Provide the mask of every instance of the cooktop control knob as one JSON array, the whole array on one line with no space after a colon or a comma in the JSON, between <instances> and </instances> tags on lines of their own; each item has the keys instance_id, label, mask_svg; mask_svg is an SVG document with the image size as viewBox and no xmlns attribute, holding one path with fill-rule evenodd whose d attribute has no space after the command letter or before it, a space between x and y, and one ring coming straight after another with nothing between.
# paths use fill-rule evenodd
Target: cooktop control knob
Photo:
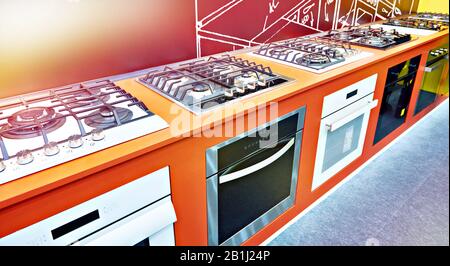
<instances>
[{"instance_id":1,"label":"cooktop control knob","mask_svg":"<svg viewBox=\"0 0 450 266\"><path fill-rule=\"evenodd\" d=\"M17 153L17 163L20 165L25 165L31 163L34 159L34 157L30 150L23 150Z\"/></svg>"},{"instance_id":2,"label":"cooktop control knob","mask_svg":"<svg viewBox=\"0 0 450 266\"><path fill-rule=\"evenodd\" d=\"M51 142L43 146L44 150L44 154L47 156L53 156L59 153L60 151L60 150L57 143L53 142Z\"/></svg>"},{"instance_id":3,"label":"cooktop control knob","mask_svg":"<svg viewBox=\"0 0 450 266\"><path fill-rule=\"evenodd\" d=\"M224 95L229 98L233 98L234 94L234 90L232 89L227 89L224 91Z\"/></svg>"},{"instance_id":4,"label":"cooktop control knob","mask_svg":"<svg viewBox=\"0 0 450 266\"><path fill-rule=\"evenodd\" d=\"M256 83L250 83L246 86L247 88L247 89L251 90L255 90L256 88Z\"/></svg>"},{"instance_id":5,"label":"cooktop control knob","mask_svg":"<svg viewBox=\"0 0 450 266\"><path fill-rule=\"evenodd\" d=\"M239 93L245 93L246 91L246 87L244 86L242 87L236 87L236 91Z\"/></svg>"},{"instance_id":6,"label":"cooktop control knob","mask_svg":"<svg viewBox=\"0 0 450 266\"><path fill-rule=\"evenodd\" d=\"M264 78L260 78L257 82L257 85L262 86L266 86L266 80Z\"/></svg>"},{"instance_id":7,"label":"cooktop control knob","mask_svg":"<svg viewBox=\"0 0 450 266\"><path fill-rule=\"evenodd\" d=\"M91 137L93 141L100 141L104 139L105 137L105 135L103 129L99 128L98 128L91 130Z\"/></svg>"},{"instance_id":8,"label":"cooktop control knob","mask_svg":"<svg viewBox=\"0 0 450 266\"><path fill-rule=\"evenodd\" d=\"M77 148L81 147L83 145L83 141L81 135L73 135L68 138L68 143L69 147L74 149Z\"/></svg>"},{"instance_id":9,"label":"cooktop control knob","mask_svg":"<svg viewBox=\"0 0 450 266\"><path fill-rule=\"evenodd\" d=\"M6 165L4 164L3 160L0 159L0 173L4 171L6 169Z\"/></svg>"}]
</instances>

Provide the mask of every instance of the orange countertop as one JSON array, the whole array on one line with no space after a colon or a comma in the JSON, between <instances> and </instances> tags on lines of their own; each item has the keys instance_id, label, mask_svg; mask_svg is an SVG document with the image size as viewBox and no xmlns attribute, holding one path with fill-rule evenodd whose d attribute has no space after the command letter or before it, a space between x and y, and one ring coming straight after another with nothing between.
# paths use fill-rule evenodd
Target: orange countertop
<instances>
[{"instance_id":1,"label":"orange countertop","mask_svg":"<svg viewBox=\"0 0 450 266\"><path fill-rule=\"evenodd\" d=\"M341 77L383 61L394 56L448 36L448 30L429 35L384 51L367 48L358 47L359 49L373 53L372 56L321 74L315 74L271 61L238 52L232 54L271 67L273 71L293 79L294 81L276 88L243 100L233 103L201 116L197 116L170 101L140 84L133 78L116 81L118 85L144 102L150 110L159 115L169 123L171 127L75 160L59 165L5 184L0 185L0 209L30 198L67 184L155 150L190 136L199 130L224 121L235 116L243 115L250 110L252 106L257 106L284 99L296 94L312 89ZM176 122L180 120L180 116L190 122L190 126L179 130Z\"/></svg>"}]
</instances>

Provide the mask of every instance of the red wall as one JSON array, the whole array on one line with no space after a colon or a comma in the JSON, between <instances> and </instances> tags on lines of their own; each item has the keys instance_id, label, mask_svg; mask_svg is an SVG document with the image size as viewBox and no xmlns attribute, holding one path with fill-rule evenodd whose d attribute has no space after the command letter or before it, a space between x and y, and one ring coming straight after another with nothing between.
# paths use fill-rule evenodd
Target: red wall
<instances>
[{"instance_id":1,"label":"red wall","mask_svg":"<svg viewBox=\"0 0 450 266\"><path fill-rule=\"evenodd\" d=\"M418 1L409 0L207 0L16 0L0 0L0 97L4 97L132 71L229 50L238 49L250 45L309 34L354 23L363 23L416 10ZM415 2L415 6L411 7L411 2Z\"/></svg>"}]
</instances>

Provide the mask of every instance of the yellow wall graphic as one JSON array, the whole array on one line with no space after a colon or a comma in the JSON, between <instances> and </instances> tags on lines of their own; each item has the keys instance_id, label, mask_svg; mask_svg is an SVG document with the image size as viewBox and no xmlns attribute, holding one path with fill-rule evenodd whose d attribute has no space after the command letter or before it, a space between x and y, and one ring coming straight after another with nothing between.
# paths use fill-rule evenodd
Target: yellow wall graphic
<instances>
[{"instance_id":1,"label":"yellow wall graphic","mask_svg":"<svg viewBox=\"0 0 450 266\"><path fill-rule=\"evenodd\" d=\"M419 0L418 12L434 12L445 13L449 13L449 4L448 0Z\"/></svg>"}]
</instances>

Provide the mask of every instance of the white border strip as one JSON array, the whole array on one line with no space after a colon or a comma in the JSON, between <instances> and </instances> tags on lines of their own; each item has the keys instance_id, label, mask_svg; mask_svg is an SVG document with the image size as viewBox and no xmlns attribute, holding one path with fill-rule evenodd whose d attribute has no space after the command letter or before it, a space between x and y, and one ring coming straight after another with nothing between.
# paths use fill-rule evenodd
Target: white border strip
<instances>
[{"instance_id":1,"label":"white border strip","mask_svg":"<svg viewBox=\"0 0 450 266\"><path fill-rule=\"evenodd\" d=\"M370 163L377 158L392 146L397 143L400 139L425 120L429 116L442 107L449 101L449 97L440 104L405 131L390 143L373 156L339 183L332 188L324 194L318 199L300 213L281 228L259 245L262 246L266 246L283 232L289 227L296 222L337 190L366 167Z\"/></svg>"}]
</instances>

